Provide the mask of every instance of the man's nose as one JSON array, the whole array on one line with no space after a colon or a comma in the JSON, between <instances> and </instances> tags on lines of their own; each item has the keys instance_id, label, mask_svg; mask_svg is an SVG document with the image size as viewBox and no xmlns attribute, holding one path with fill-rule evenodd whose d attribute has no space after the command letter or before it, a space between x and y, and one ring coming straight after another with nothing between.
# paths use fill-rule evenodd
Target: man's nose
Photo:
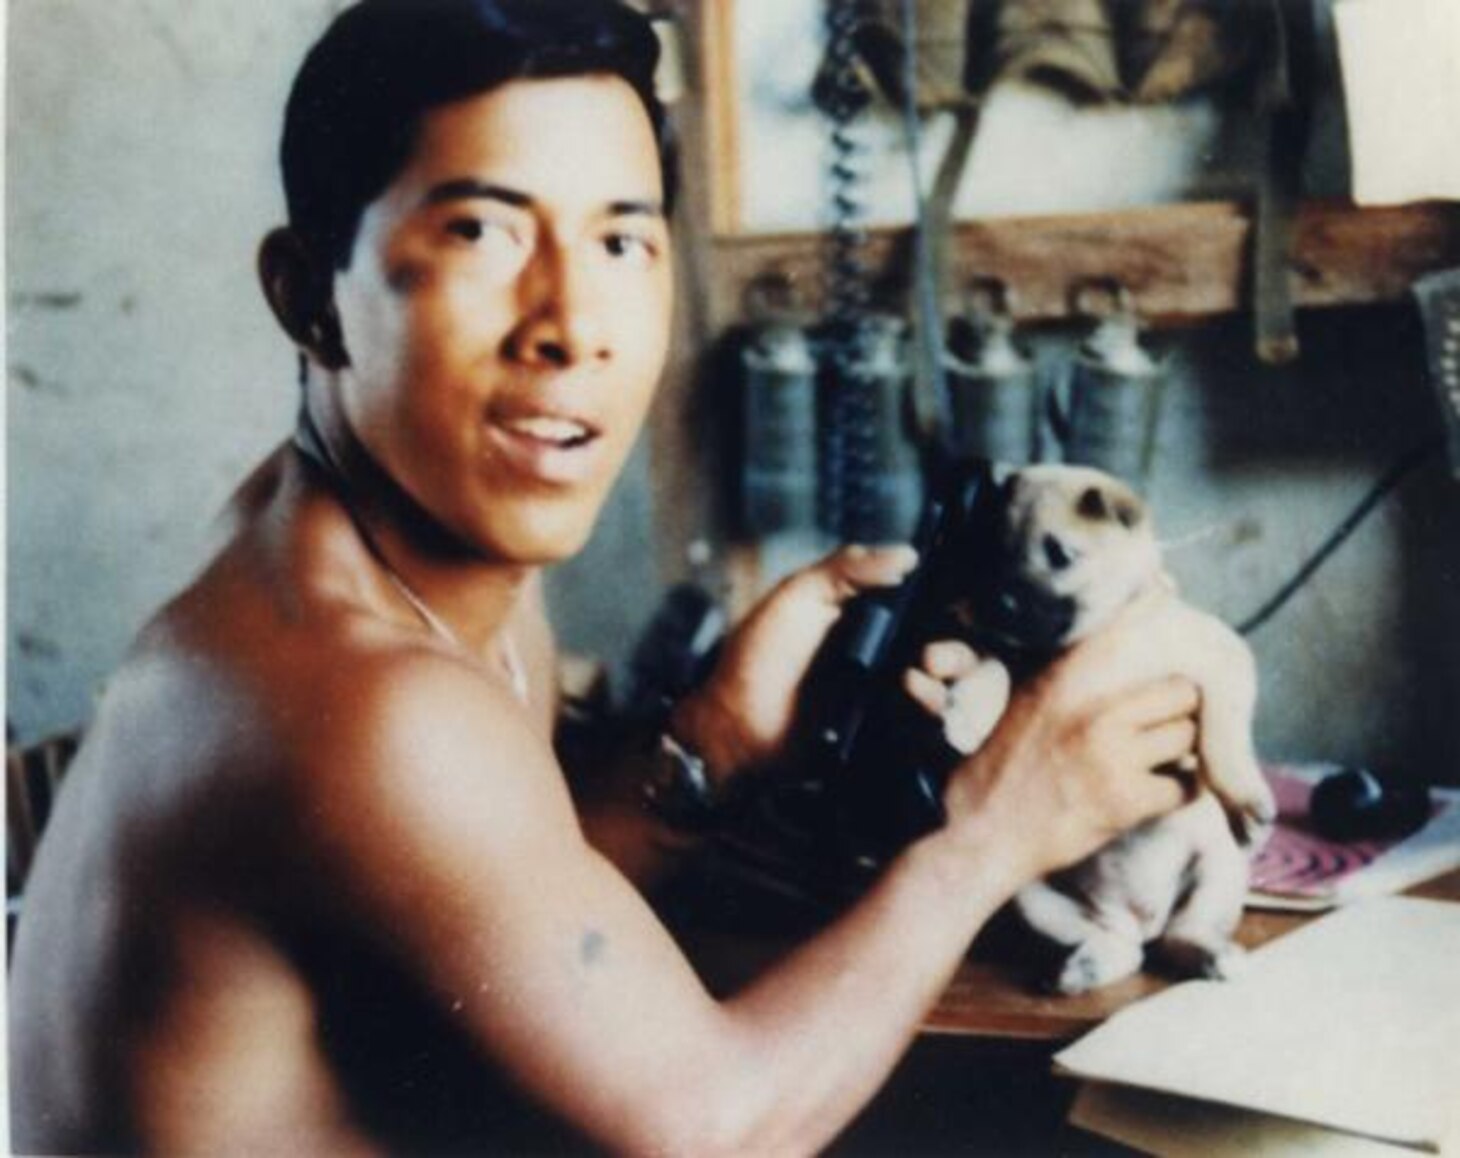
<instances>
[{"instance_id":1,"label":"man's nose","mask_svg":"<svg viewBox=\"0 0 1460 1158\"><path fill-rule=\"evenodd\" d=\"M607 360L611 354L607 310L608 306L587 260L563 251L541 253L524 274L521 290L521 318L509 340L511 355L527 363L564 367Z\"/></svg>"}]
</instances>

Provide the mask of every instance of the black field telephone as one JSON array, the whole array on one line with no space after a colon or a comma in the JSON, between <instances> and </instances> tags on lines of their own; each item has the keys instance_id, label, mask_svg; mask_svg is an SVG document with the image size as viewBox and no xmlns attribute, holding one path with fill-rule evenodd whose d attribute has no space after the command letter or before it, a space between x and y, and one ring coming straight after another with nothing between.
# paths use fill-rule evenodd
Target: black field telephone
<instances>
[{"instance_id":1,"label":"black field telephone","mask_svg":"<svg viewBox=\"0 0 1460 1158\"><path fill-rule=\"evenodd\" d=\"M901 689L901 677L931 639L965 633L950 617L949 608L972 595L969 585L988 572L986 561L995 551L1001 501L988 462L977 460L949 469L926 503L913 543L921 561L899 587L865 593L850 604L818 655L806 684L804 707L812 773L825 787L841 853L872 867L909 842L943 824L942 787L958 754L943 740L940 726Z\"/></svg>"}]
</instances>

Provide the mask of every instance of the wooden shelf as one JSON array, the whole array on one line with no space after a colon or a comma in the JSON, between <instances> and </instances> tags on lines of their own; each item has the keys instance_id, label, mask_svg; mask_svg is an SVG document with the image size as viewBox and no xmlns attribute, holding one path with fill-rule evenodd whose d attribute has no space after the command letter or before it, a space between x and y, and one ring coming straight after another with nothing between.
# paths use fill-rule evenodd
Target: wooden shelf
<instances>
[{"instance_id":1,"label":"wooden shelf","mask_svg":"<svg viewBox=\"0 0 1460 1158\"><path fill-rule=\"evenodd\" d=\"M992 219L958 224L952 249L959 280L996 276L1014 290L1014 314L1025 321L1069 318L1074 287L1095 278L1115 278L1128 288L1141 315L1157 323L1174 324L1245 310L1249 295L1252 218L1249 208L1237 202L1202 202L1084 215ZM1294 301L1300 308L1369 304L1398 300L1423 273L1460 265L1460 204L1435 202L1390 208L1357 208L1347 202L1319 200L1302 203L1294 223L1292 269ZM720 237L713 242L710 320L715 330L742 318L745 286L759 275L774 271L792 278L807 309L818 309L823 240L818 233ZM875 279L894 288L887 300L894 303L904 283L909 230L871 230L867 256Z\"/></svg>"}]
</instances>

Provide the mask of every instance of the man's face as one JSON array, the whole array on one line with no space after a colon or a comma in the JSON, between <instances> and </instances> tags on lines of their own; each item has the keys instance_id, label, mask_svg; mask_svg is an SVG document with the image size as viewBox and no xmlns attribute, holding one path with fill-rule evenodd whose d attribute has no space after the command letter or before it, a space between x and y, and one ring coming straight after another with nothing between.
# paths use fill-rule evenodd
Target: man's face
<instances>
[{"instance_id":1,"label":"man's face","mask_svg":"<svg viewBox=\"0 0 1460 1158\"><path fill-rule=\"evenodd\" d=\"M350 364L340 377L341 397L348 423L375 460L431 514L486 557L539 564L567 557L581 548L637 434L667 355L671 297L671 261L656 146L649 120L632 88L616 77L593 76L515 82L427 113L411 161L363 216L349 271L336 277L335 294Z\"/></svg>"}]
</instances>

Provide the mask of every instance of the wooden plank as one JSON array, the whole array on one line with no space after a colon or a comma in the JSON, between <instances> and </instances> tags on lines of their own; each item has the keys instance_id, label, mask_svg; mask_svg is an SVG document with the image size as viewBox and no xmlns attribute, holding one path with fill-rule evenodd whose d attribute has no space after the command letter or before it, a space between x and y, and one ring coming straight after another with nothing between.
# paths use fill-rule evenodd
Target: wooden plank
<instances>
[{"instance_id":1,"label":"wooden plank","mask_svg":"<svg viewBox=\"0 0 1460 1158\"><path fill-rule=\"evenodd\" d=\"M710 177L710 222L712 231L717 235L734 234L739 230L740 220L738 107L740 92L736 52L734 9L732 0L704 0L700 34L702 90L707 104L704 157Z\"/></svg>"},{"instance_id":2,"label":"wooden plank","mask_svg":"<svg viewBox=\"0 0 1460 1158\"><path fill-rule=\"evenodd\" d=\"M710 105L726 81L713 79L716 59L706 47L721 35L718 24L729 19L730 0L715 0L711 3L679 5L685 44L701 45L701 52L689 59L696 71L689 77L688 92L673 109L681 150L679 203L674 216L677 306L674 312L672 344L658 397L647 421L652 483L653 532L658 572L666 584L686 577L689 545L713 537L720 521L714 512L722 492L715 482L721 468L705 435L707 418L698 387L702 374L702 356L713 327L708 304L713 278L713 252L705 240L711 233L719 176L705 160L715 151L709 142L721 114L706 116Z\"/></svg>"},{"instance_id":3,"label":"wooden plank","mask_svg":"<svg viewBox=\"0 0 1460 1158\"><path fill-rule=\"evenodd\" d=\"M1236 201L1168 205L1100 214L994 219L960 223L952 240L958 280L997 276L1013 289L1015 316L1025 320L1057 320L1072 316L1075 289L1091 280L1115 278L1128 288L1139 311L1153 321L1171 324L1247 309L1252 220L1249 211ZM1295 224L1292 269L1294 299L1301 308L1396 301L1423 273L1460 265L1460 205L1445 202L1363 210L1339 201L1308 201L1301 206ZM810 312L819 309L822 238L815 233L730 237L716 241L710 314L716 329L740 318L745 285L769 271L791 278ZM907 231L877 230L870 235L868 253L881 302L901 310L906 278Z\"/></svg>"}]
</instances>

